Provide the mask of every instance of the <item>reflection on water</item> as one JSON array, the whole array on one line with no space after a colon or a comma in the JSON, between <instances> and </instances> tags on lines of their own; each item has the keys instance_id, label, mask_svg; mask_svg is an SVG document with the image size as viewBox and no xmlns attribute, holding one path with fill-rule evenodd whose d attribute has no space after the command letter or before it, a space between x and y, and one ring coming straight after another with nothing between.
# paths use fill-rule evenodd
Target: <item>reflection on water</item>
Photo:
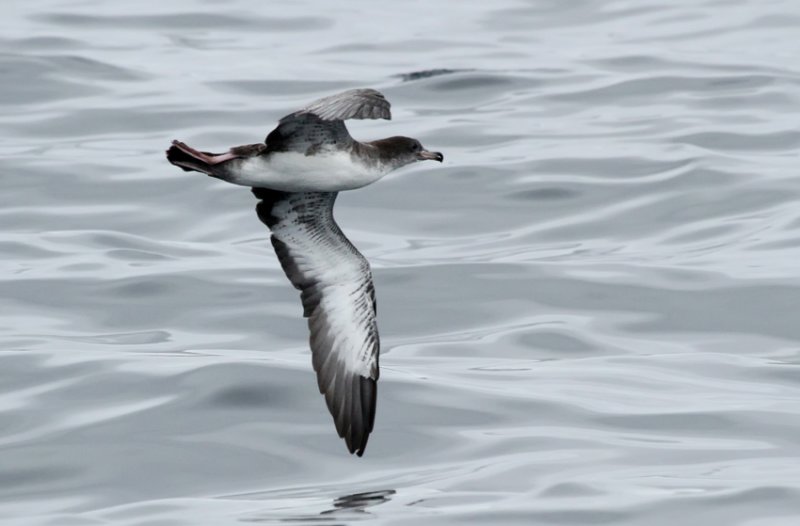
<instances>
[{"instance_id":1,"label":"reflection on water","mask_svg":"<svg viewBox=\"0 0 800 526\"><path fill-rule=\"evenodd\" d=\"M131 3L44 1L15 4L0 21L0 151L3 155L0 249L0 522L25 525L302 523L461 524L676 524L793 524L800 515L800 380L799 187L797 183L800 17L796 1L496 2L387 3L297 1L272 9L252 1ZM352 87L377 87L392 101L394 120L348 125L357 139L409 134L448 156L444 164L403 169L375 185L339 196L336 219L373 265L384 348L376 425L365 458L351 458L337 437L313 376L299 300L280 269L247 191L167 165L162 152L174 137L209 150L261 140L285 113L321 96Z\"/></svg>"},{"instance_id":2,"label":"reflection on water","mask_svg":"<svg viewBox=\"0 0 800 526\"><path fill-rule=\"evenodd\" d=\"M242 494L223 498L256 503L261 504L261 509L238 518L239 522L266 523L319 524L339 524L343 521L364 520L374 517L372 508L389 502L396 491L391 489L348 494L333 498L331 508L331 500L322 496L327 491L308 490L274 493L276 492ZM269 506L264 506L264 502L269 502Z\"/></svg>"},{"instance_id":3,"label":"reflection on water","mask_svg":"<svg viewBox=\"0 0 800 526\"><path fill-rule=\"evenodd\" d=\"M383 490L346 495L338 498L333 502L334 509L321 513L324 514L335 513L337 510L342 509L352 510L365 513L367 508L382 504L390 500L390 497L396 493L395 490L387 489L389 490Z\"/></svg>"},{"instance_id":4,"label":"reflection on water","mask_svg":"<svg viewBox=\"0 0 800 526\"><path fill-rule=\"evenodd\" d=\"M320 516L316 522L328 518L335 521L342 520L361 520L369 518L372 514L367 509L384 503L390 500L395 491L391 490L384 490L346 495L336 498L333 503L334 508L323 511L319 513ZM301 522L310 520L310 518L297 517L281 519L286 522Z\"/></svg>"}]
</instances>

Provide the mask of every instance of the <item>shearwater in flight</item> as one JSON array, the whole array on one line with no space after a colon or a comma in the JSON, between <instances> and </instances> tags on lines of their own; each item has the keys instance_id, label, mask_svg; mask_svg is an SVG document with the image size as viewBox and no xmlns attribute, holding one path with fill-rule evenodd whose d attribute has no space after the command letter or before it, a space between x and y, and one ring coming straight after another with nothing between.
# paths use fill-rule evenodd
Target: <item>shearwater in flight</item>
<instances>
[{"instance_id":1,"label":"shearwater in flight","mask_svg":"<svg viewBox=\"0 0 800 526\"><path fill-rule=\"evenodd\" d=\"M350 119L391 119L390 104L380 92L370 89L353 89L315 101L304 108L282 118L263 143L233 147L221 155L199 151L175 140L167 152L169 162L187 171L197 171L234 184L250 187L260 201L256 207L258 217L272 232L271 241L284 272L296 289L300 290L304 314L308 321L313 366L317 374L318 386L334 419L338 434L345 440L350 453L363 454L374 423L379 372L379 338L376 321L376 302L369 263L344 235L333 218L333 208L338 192L371 184L397 168L422 160L444 161L442 153L425 150L417 139L397 136L368 142L358 142L351 137L343 121Z\"/></svg>"}]
</instances>

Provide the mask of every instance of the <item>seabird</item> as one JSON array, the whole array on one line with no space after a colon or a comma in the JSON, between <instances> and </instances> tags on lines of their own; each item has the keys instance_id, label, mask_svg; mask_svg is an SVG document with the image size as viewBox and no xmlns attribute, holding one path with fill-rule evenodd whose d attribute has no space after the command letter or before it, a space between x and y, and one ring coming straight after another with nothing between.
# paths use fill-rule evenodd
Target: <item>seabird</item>
<instances>
[{"instance_id":1,"label":"seabird","mask_svg":"<svg viewBox=\"0 0 800 526\"><path fill-rule=\"evenodd\" d=\"M417 139L399 136L361 143L351 137L343 121L350 119L391 119L390 104L380 92L372 89L353 89L315 101L304 108L282 118L263 143L233 147L221 154L199 151L175 140L166 152L169 162L187 171L197 171L234 184L250 187L260 201L256 207L257 216L271 231L271 241L283 269L293 286L301 292L301 300L310 331L310 346L319 389L324 396L340 437L344 438L350 453L363 454L374 424L379 366L379 338L376 320L376 301L369 262L344 235L333 218L333 208L338 192L363 187L376 181L397 168L422 160L444 161L442 153L425 150Z\"/></svg>"}]
</instances>

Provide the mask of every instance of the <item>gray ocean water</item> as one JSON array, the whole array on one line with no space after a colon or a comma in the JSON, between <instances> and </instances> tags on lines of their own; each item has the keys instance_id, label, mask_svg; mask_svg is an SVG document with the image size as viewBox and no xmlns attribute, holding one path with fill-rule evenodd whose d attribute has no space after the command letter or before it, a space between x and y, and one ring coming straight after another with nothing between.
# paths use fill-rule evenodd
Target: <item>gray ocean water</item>
<instances>
[{"instance_id":1,"label":"gray ocean water","mask_svg":"<svg viewBox=\"0 0 800 526\"><path fill-rule=\"evenodd\" d=\"M796 525L800 520L800 2L786 1L654 1L329 2L39 0L6 4L0 24L0 522L19 526L293 524ZM353 122L350 130L359 140L406 134L445 154L445 164L421 163L338 199L336 218L373 265L383 346L376 426L363 459L349 456L317 391L299 299L281 272L248 190L169 166L162 155L172 138L212 151L263 139L278 118L318 97L353 87L377 87L393 102L393 121Z\"/></svg>"}]
</instances>

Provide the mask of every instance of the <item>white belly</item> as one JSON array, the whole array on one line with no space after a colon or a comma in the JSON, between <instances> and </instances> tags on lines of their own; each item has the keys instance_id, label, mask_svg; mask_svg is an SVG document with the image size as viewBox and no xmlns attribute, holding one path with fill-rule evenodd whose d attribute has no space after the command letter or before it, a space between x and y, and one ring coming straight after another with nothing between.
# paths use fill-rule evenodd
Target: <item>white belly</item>
<instances>
[{"instance_id":1,"label":"white belly","mask_svg":"<svg viewBox=\"0 0 800 526\"><path fill-rule=\"evenodd\" d=\"M335 151L306 155L295 152L275 152L266 156L259 156L243 160L236 168L231 170L229 182L245 186L262 187L288 192L309 191L340 191L358 188L376 181L388 172L382 167L368 166L360 162L354 162L349 152Z\"/></svg>"}]
</instances>

